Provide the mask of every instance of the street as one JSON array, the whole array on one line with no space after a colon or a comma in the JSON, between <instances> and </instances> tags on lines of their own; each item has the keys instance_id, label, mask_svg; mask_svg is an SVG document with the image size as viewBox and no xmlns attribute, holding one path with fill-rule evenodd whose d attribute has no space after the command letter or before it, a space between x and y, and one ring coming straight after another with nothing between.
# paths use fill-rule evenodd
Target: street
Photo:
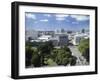
<instances>
[{"instance_id":1,"label":"street","mask_svg":"<svg viewBox=\"0 0 100 81\"><path fill-rule=\"evenodd\" d=\"M78 46L68 46L70 49L72 53L72 55L76 57L77 59L76 65L88 65L89 64L79 51L77 47Z\"/></svg>"}]
</instances>

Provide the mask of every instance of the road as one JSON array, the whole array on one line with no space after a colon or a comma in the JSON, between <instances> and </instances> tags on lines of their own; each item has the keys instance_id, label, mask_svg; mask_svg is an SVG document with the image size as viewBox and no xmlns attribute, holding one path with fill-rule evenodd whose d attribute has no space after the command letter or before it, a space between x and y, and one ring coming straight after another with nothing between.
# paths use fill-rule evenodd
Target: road
<instances>
[{"instance_id":1,"label":"road","mask_svg":"<svg viewBox=\"0 0 100 81\"><path fill-rule=\"evenodd\" d=\"M72 53L72 55L76 57L77 59L76 65L88 65L88 62L86 60L79 51L77 47L78 46L68 46L70 49Z\"/></svg>"}]
</instances>

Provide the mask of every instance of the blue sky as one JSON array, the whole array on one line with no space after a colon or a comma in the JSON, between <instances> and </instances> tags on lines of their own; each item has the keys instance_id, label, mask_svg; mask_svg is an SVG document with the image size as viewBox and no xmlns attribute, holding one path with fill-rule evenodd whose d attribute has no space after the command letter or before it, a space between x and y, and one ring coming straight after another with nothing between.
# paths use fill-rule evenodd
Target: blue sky
<instances>
[{"instance_id":1,"label":"blue sky","mask_svg":"<svg viewBox=\"0 0 100 81\"><path fill-rule=\"evenodd\" d=\"M47 31L51 30L49 31L62 29L69 30L73 30L78 31L84 28L85 29L89 29L89 23L90 19L89 15L85 15L73 14L63 14L49 13L38 13L30 12L26 12L25 15L25 25L26 29L31 29L43 31Z\"/></svg>"}]
</instances>

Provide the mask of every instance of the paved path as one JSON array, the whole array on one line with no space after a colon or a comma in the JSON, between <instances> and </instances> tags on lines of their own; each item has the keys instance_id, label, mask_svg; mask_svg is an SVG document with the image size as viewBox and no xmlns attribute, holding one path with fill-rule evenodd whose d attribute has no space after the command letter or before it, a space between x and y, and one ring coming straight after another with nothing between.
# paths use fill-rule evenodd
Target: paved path
<instances>
[{"instance_id":1,"label":"paved path","mask_svg":"<svg viewBox=\"0 0 100 81\"><path fill-rule=\"evenodd\" d=\"M76 65L88 65L88 62L86 60L81 54L76 46L67 46L69 47L71 51L73 56L77 57L77 60Z\"/></svg>"}]
</instances>

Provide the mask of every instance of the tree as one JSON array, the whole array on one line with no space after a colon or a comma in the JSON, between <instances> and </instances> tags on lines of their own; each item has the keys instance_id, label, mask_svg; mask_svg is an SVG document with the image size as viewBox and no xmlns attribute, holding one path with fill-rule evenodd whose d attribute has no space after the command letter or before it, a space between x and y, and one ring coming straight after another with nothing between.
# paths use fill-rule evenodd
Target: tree
<instances>
[{"instance_id":1,"label":"tree","mask_svg":"<svg viewBox=\"0 0 100 81\"><path fill-rule=\"evenodd\" d=\"M53 59L52 58L48 58L46 62L47 65L50 66L57 66L57 63L53 61Z\"/></svg>"},{"instance_id":2,"label":"tree","mask_svg":"<svg viewBox=\"0 0 100 81\"><path fill-rule=\"evenodd\" d=\"M54 47L51 41L47 41L49 42L46 42L38 47L39 54L41 59L41 65L46 65L44 63L44 59L45 57L50 55L52 50L53 50L53 46Z\"/></svg>"},{"instance_id":3,"label":"tree","mask_svg":"<svg viewBox=\"0 0 100 81\"><path fill-rule=\"evenodd\" d=\"M70 55L71 53L70 49L66 46L63 47L63 48L66 52L70 52Z\"/></svg>"},{"instance_id":4,"label":"tree","mask_svg":"<svg viewBox=\"0 0 100 81\"><path fill-rule=\"evenodd\" d=\"M67 66L65 65L69 64L69 59L67 58L63 58L62 61L62 65Z\"/></svg>"},{"instance_id":5,"label":"tree","mask_svg":"<svg viewBox=\"0 0 100 81\"><path fill-rule=\"evenodd\" d=\"M34 50L29 46L26 46L25 51L25 55L26 63L25 61L26 65L26 66L30 66L31 64L32 55Z\"/></svg>"},{"instance_id":6,"label":"tree","mask_svg":"<svg viewBox=\"0 0 100 81\"><path fill-rule=\"evenodd\" d=\"M54 49L52 53L52 57L53 61L54 61L59 65L64 65L65 66L69 64L71 65L75 65L76 64L76 60L77 58L73 56L72 57L72 52L70 50L67 46L64 46L60 48L54 48Z\"/></svg>"},{"instance_id":7,"label":"tree","mask_svg":"<svg viewBox=\"0 0 100 81\"><path fill-rule=\"evenodd\" d=\"M68 59L72 57L70 49L67 47L63 47L59 49L58 52L54 52L57 53L56 56L56 60L55 60L58 65L65 65L69 64L69 62L70 60Z\"/></svg>"},{"instance_id":8,"label":"tree","mask_svg":"<svg viewBox=\"0 0 100 81\"><path fill-rule=\"evenodd\" d=\"M74 56L73 55L70 59L70 65L72 66L76 64L76 62L77 58Z\"/></svg>"},{"instance_id":9,"label":"tree","mask_svg":"<svg viewBox=\"0 0 100 81\"><path fill-rule=\"evenodd\" d=\"M51 52L52 49L53 51L53 47L54 47L51 41L47 41L49 42L45 42L42 46L41 44L38 48L38 51L42 54L50 54Z\"/></svg>"},{"instance_id":10,"label":"tree","mask_svg":"<svg viewBox=\"0 0 100 81\"><path fill-rule=\"evenodd\" d=\"M87 49L83 52L83 55L89 63L89 48L85 48Z\"/></svg>"},{"instance_id":11,"label":"tree","mask_svg":"<svg viewBox=\"0 0 100 81\"><path fill-rule=\"evenodd\" d=\"M40 56L37 54L33 54L32 59L31 61L35 68L36 67L40 67Z\"/></svg>"},{"instance_id":12,"label":"tree","mask_svg":"<svg viewBox=\"0 0 100 81\"><path fill-rule=\"evenodd\" d=\"M79 51L83 54L81 55L84 56L89 63L89 39L82 39L80 42L80 44L78 46Z\"/></svg>"},{"instance_id":13,"label":"tree","mask_svg":"<svg viewBox=\"0 0 100 81\"><path fill-rule=\"evenodd\" d=\"M60 48L54 48L51 54L51 58L55 61L56 61L57 56L59 49Z\"/></svg>"}]
</instances>

